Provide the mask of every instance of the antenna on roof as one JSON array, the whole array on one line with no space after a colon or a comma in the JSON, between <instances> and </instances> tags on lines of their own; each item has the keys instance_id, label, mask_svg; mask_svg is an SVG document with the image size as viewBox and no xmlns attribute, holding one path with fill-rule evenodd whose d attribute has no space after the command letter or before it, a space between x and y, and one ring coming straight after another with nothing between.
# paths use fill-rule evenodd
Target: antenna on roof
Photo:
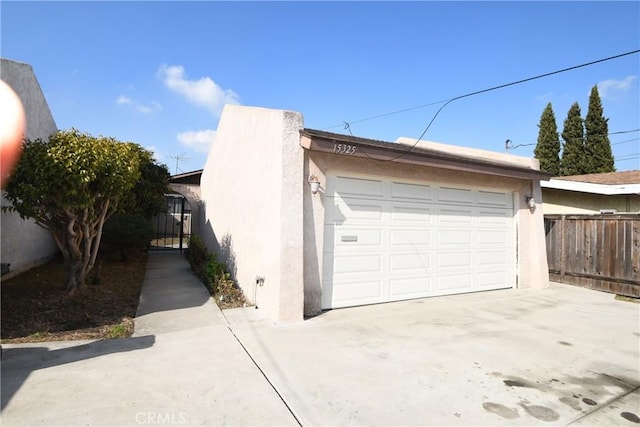
<instances>
[{"instance_id":1,"label":"antenna on roof","mask_svg":"<svg viewBox=\"0 0 640 427\"><path fill-rule=\"evenodd\" d=\"M348 122L344 121L344 129L349 131L349 133L352 137L353 135L350 129L350 124Z\"/></svg>"},{"instance_id":2,"label":"antenna on roof","mask_svg":"<svg viewBox=\"0 0 640 427\"><path fill-rule=\"evenodd\" d=\"M188 160L189 158L185 156L184 152L183 154L182 154L175 156L169 156L170 159L175 159L176 161L176 169L175 174L177 175L179 170L182 172L184 172L183 171L179 169L179 163L182 160Z\"/></svg>"}]
</instances>

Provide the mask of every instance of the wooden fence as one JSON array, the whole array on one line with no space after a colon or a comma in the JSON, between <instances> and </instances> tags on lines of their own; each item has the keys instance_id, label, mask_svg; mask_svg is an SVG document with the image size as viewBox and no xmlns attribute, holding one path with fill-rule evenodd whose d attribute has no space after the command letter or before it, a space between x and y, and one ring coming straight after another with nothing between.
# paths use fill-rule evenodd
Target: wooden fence
<instances>
[{"instance_id":1,"label":"wooden fence","mask_svg":"<svg viewBox=\"0 0 640 427\"><path fill-rule=\"evenodd\" d=\"M626 214L622 215L544 215L548 265L549 265L550 280L632 297L640 297L640 214Z\"/></svg>"}]
</instances>

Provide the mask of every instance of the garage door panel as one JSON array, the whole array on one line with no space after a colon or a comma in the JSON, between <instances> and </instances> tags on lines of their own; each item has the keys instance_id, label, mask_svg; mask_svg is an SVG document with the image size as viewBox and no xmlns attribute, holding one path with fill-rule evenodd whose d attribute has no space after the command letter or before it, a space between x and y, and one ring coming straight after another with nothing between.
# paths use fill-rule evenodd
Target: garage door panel
<instances>
[{"instance_id":1,"label":"garage door panel","mask_svg":"<svg viewBox=\"0 0 640 427\"><path fill-rule=\"evenodd\" d=\"M384 193L383 184L381 180L366 179L342 177L335 177L335 192L341 196L371 197L383 199Z\"/></svg>"},{"instance_id":2,"label":"garage door panel","mask_svg":"<svg viewBox=\"0 0 640 427\"><path fill-rule=\"evenodd\" d=\"M413 247L426 247L430 246L432 240L431 235L431 230L409 229L397 229L395 230L390 230L390 245L392 249L406 247L406 246Z\"/></svg>"},{"instance_id":3,"label":"garage door panel","mask_svg":"<svg viewBox=\"0 0 640 427\"><path fill-rule=\"evenodd\" d=\"M473 220L473 210L470 208L466 208L462 207L458 208L444 207L439 207L438 212L437 221L438 225L448 225L471 224Z\"/></svg>"},{"instance_id":4,"label":"garage door panel","mask_svg":"<svg viewBox=\"0 0 640 427\"><path fill-rule=\"evenodd\" d=\"M381 271L381 265L382 263L380 255L362 255L356 256L352 255L350 256L338 256L334 257L334 261L333 272L334 276L342 276L348 274L358 274L358 275L370 273L377 275L380 275Z\"/></svg>"},{"instance_id":5,"label":"garage door panel","mask_svg":"<svg viewBox=\"0 0 640 427\"><path fill-rule=\"evenodd\" d=\"M426 252L415 252L411 253L391 253L389 256L389 265L390 273L394 275L400 274L408 272L412 274L417 272L428 273L430 268L430 253Z\"/></svg>"},{"instance_id":6,"label":"garage door panel","mask_svg":"<svg viewBox=\"0 0 640 427\"><path fill-rule=\"evenodd\" d=\"M467 245L471 245L473 238L473 230L469 229L441 229L436 231L437 235L437 241L438 245L443 246L452 246Z\"/></svg>"},{"instance_id":7,"label":"garage door panel","mask_svg":"<svg viewBox=\"0 0 640 427\"><path fill-rule=\"evenodd\" d=\"M479 209L477 215L477 219L478 223L483 225L483 227L492 227L490 226L505 227L511 220L511 216L510 212L503 210L495 210Z\"/></svg>"},{"instance_id":8,"label":"garage door panel","mask_svg":"<svg viewBox=\"0 0 640 427\"><path fill-rule=\"evenodd\" d=\"M510 280L507 273L503 270L499 270L497 271L477 273L477 287L480 289L495 289L508 288L512 287L512 280Z\"/></svg>"},{"instance_id":9,"label":"garage door panel","mask_svg":"<svg viewBox=\"0 0 640 427\"><path fill-rule=\"evenodd\" d=\"M444 275L442 274L438 275L436 281L437 293L441 295L449 293L471 291L473 288L473 274L461 272L457 274Z\"/></svg>"},{"instance_id":10,"label":"garage door panel","mask_svg":"<svg viewBox=\"0 0 640 427\"><path fill-rule=\"evenodd\" d=\"M345 200L336 200L332 207L332 223L346 225L350 224L369 223L378 223L382 220L383 210L383 206L382 202L353 199L347 199Z\"/></svg>"},{"instance_id":11,"label":"garage door panel","mask_svg":"<svg viewBox=\"0 0 640 427\"><path fill-rule=\"evenodd\" d=\"M391 182L391 199L395 200L399 200L403 199L408 200L413 200L421 202L427 201L432 199L432 190L431 186L425 185L403 183L395 182Z\"/></svg>"},{"instance_id":12,"label":"garage door panel","mask_svg":"<svg viewBox=\"0 0 640 427\"><path fill-rule=\"evenodd\" d=\"M505 269L510 262L510 258L508 250L494 250L490 251L477 251L477 263L479 269L488 268L501 268Z\"/></svg>"},{"instance_id":13,"label":"garage door panel","mask_svg":"<svg viewBox=\"0 0 640 427\"><path fill-rule=\"evenodd\" d=\"M512 195L508 193L498 192L484 191L480 190L478 193L478 205L490 205L499 206L505 208L511 208L513 204L513 199Z\"/></svg>"},{"instance_id":14,"label":"garage door panel","mask_svg":"<svg viewBox=\"0 0 640 427\"><path fill-rule=\"evenodd\" d=\"M390 292L389 298L394 300L418 297L422 296L430 291L430 277L422 276L408 278L394 279L389 280Z\"/></svg>"},{"instance_id":15,"label":"garage door panel","mask_svg":"<svg viewBox=\"0 0 640 427\"><path fill-rule=\"evenodd\" d=\"M333 307L343 307L353 305L381 302L382 294L382 282L379 280L371 280L373 281L351 282L346 283L334 282L332 284Z\"/></svg>"},{"instance_id":16,"label":"garage door panel","mask_svg":"<svg viewBox=\"0 0 640 427\"><path fill-rule=\"evenodd\" d=\"M419 224L428 225L431 220L432 211L427 205L406 205L396 204L391 206L390 210L391 212L391 222L398 224Z\"/></svg>"},{"instance_id":17,"label":"garage door panel","mask_svg":"<svg viewBox=\"0 0 640 427\"><path fill-rule=\"evenodd\" d=\"M466 189L453 188L445 187L440 187L437 192L438 194L438 201L447 203L466 204L472 204L474 201L474 194L472 190Z\"/></svg>"},{"instance_id":18,"label":"garage door panel","mask_svg":"<svg viewBox=\"0 0 640 427\"><path fill-rule=\"evenodd\" d=\"M478 236L478 242L480 246L493 245L499 245L503 247L508 243L508 237L509 233L505 230L481 230L477 232Z\"/></svg>"},{"instance_id":19,"label":"garage door panel","mask_svg":"<svg viewBox=\"0 0 640 427\"><path fill-rule=\"evenodd\" d=\"M471 269L473 265L473 255L471 251L465 252L458 251L454 252L440 252L436 254L436 260L435 269L448 269L455 268L456 270L465 269Z\"/></svg>"}]
</instances>

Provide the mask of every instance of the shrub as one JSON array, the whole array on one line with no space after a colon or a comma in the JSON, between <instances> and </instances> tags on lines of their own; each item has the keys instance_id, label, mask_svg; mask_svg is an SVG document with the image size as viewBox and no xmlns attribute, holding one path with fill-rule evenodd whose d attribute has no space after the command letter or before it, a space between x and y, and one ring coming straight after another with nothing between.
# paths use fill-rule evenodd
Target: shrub
<instances>
[{"instance_id":1,"label":"shrub","mask_svg":"<svg viewBox=\"0 0 640 427\"><path fill-rule=\"evenodd\" d=\"M154 236L154 230L153 226L149 220L139 215L123 214L114 214L104 225L102 234L101 247L118 252L123 260L126 260L131 254L147 248Z\"/></svg>"},{"instance_id":2,"label":"shrub","mask_svg":"<svg viewBox=\"0 0 640 427\"><path fill-rule=\"evenodd\" d=\"M191 235L186 256L194 272L201 280L205 285L221 309L246 306L247 302L242 291L232 279L227 271L227 266L222 262L218 261L216 254L209 252L199 236L195 235Z\"/></svg>"},{"instance_id":3,"label":"shrub","mask_svg":"<svg viewBox=\"0 0 640 427\"><path fill-rule=\"evenodd\" d=\"M193 271L200 279L205 280L206 276L205 271L208 260L208 250L199 236L192 234L190 237L188 248L185 255Z\"/></svg>"}]
</instances>

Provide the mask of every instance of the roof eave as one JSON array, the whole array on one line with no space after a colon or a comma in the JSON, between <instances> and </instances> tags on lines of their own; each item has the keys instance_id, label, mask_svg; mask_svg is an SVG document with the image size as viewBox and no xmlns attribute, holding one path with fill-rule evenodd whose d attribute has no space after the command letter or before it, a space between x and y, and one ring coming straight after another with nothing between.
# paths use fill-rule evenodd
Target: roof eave
<instances>
[{"instance_id":1,"label":"roof eave","mask_svg":"<svg viewBox=\"0 0 640 427\"><path fill-rule=\"evenodd\" d=\"M370 159L370 160L387 161L453 170L486 174L490 175L524 179L541 180L548 180L553 175L543 171L480 159L448 154L423 148L412 148L389 142L368 139L339 134L323 135L304 129L301 132L300 145L307 150L345 156ZM356 149L341 154L339 144L348 144Z\"/></svg>"},{"instance_id":2,"label":"roof eave","mask_svg":"<svg viewBox=\"0 0 640 427\"><path fill-rule=\"evenodd\" d=\"M602 195L636 195L640 194L640 184L617 185L603 184L597 184L577 181L573 181L558 179L549 179L551 180L541 182L541 187L551 189Z\"/></svg>"}]
</instances>

